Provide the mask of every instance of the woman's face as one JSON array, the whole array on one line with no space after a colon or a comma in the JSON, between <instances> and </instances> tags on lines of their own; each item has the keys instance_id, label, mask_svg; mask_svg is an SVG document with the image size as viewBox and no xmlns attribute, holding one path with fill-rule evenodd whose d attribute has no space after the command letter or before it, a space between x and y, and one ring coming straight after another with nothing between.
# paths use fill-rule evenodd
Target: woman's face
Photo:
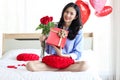
<instances>
[{"instance_id":1,"label":"woman's face","mask_svg":"<svg viewBox=\"0 0 120 80\"><path fill-rule=\"evenodd\" d=\"M65 23L71 23L76 17L76 10L72 7L70 7L66 9L63 15L63 16Z\"/></svg>"}]
</instances>

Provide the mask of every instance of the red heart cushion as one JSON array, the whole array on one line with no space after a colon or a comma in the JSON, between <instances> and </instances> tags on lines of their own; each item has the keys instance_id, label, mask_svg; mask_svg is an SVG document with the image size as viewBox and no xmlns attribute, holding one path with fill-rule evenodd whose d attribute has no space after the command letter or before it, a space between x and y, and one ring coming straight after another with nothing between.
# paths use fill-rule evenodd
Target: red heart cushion
<instances>
[{"instance_id":1,"label":"red heart cushion","mask_svg":"<svg viewBox=\"0 0 120 80\"><path fill-rule=\"evenodd\" d=\"M52 67L61 69L64 68L65 68L74 63L74 60L72 58L66 57L62 57L55 55L49 55L51 56L46 56L42 58L42 62L43 62Z\"/></svg>"},{"instance_id":2,"label":"red heart cushion","mask_svg":"<svg viewBox=\"0 0 120 80\"><path fill-rule=\"evenodd\" d=\"M37 54L31 53L23 53L19 54L16 58L17 60L22 61L28 61L35 60L39 60L39 56Z\"/></svg>"}]
</instances>

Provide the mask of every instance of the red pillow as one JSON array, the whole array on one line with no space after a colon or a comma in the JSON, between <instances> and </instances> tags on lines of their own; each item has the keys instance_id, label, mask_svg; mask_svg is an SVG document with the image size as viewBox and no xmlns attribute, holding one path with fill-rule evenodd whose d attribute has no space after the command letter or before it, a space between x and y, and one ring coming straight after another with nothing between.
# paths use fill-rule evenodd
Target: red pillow
<instances>
[{"instance_id":1,"label":"red pillow","mask_svg":"<svg viewBox=\"0 0 120 80\"><path fill-rule=\"evenodd\" d=\"M19 54L16 58L17 60L22 61L30 61L35 60L39 60L39 56L37 54L31 53L23 53Z\"/></svg>"},{"instance_id":2,"label":"red pillow","mask_svg":"<svg viewBox=\"0 0 120 80\"><path fill-rule=\"evenodd\" d=\"M46 56L42 58L42 62L43 62L52 67L61 69L64 68L65 68L74 63L74 60L72 58L66 57L62 57L55 55L49 55L51 56Z\"/></svg>"}]
</instances>

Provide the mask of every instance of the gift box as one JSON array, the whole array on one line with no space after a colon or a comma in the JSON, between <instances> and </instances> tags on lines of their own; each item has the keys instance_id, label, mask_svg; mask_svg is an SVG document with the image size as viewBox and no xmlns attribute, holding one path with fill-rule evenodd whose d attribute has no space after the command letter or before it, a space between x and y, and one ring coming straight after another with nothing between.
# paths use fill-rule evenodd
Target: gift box
<instances>
[{"instance_id":1,"label":"gift box","mask_svg":"<svg viewBox=\"0 0 120 80\"><path fill-rule=\"evenodd\" d=\"M54 45L58 47L64 48L68 34L68 31L55 27L53 28L51 28L50 31L49 35L46 41L47 44Z\"/></svg>"}]
</instances>

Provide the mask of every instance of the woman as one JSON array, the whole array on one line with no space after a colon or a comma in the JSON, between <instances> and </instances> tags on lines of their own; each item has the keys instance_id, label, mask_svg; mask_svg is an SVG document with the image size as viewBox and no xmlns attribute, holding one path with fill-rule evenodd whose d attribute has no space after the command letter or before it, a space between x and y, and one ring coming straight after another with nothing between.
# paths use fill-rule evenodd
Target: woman
<instances>
[{"instance_id":1,"label":"woman","mask_svg":"<svg viewBox=\"0 0 120 80\"><path fill-rule=\"evenodd\" d=\"M74 3L68 3L64 8L62 12L62 15L60 21L58 23L58 27L69 31L69 32L65 46L63 49L62 49L55 46L50 46L49 44L46 51L49 55L50 53L55 54L59 56L66 57L70 57L75 60L75 63L66 68L62 69L58 69L50 67L44 63L37 61L32 61L27 63L26 68L30 71L84 71L88 69L88 66L86 62L84 61L77 61L81 56L81 55L83 48L83 40L82 25L80 14L79 7ZM40 41L42 41L46 38L45 37L44 35L41 39L40 37Z\"/></svg>"}]
</instances>

